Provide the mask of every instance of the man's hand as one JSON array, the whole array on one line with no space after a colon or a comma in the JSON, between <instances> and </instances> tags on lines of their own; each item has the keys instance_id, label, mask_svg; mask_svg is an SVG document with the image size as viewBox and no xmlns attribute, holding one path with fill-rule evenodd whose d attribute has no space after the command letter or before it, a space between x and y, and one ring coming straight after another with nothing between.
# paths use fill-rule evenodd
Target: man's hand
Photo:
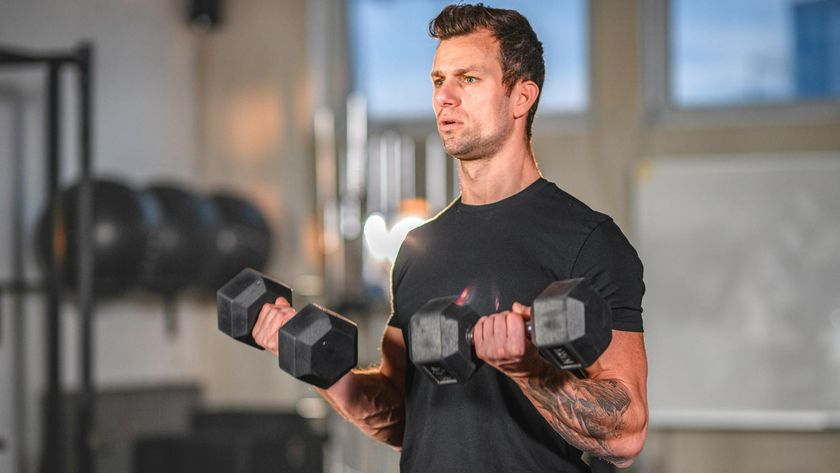
<instances>
[{"instance_id":1,"label":"man's hand","mask_svg":"<svg viewBox=\"0 0 840 473\"><path fill-rule=\"evenodd\" d=\"M262 308L252 331L252 335L257 344L276 356L278 356L279 349L278 344L279 343L278 332L281 327L296 314L296 311L285 298L281 297L276 300L274 304L267 303Z\"/></svg>"},{"instance_id":2,"label":"man's hand","mask_svg":"<svg viewBox=\"0 0 840 473\"><path fill-rule=\"evenodd\" d=\"M514 302L511 310L485 316L480 318L473 329L473 340L477 357L481 359L508 376L515 379L532 376L542 371L545 367L545 363L528 336L526 329L526 323L531 317L531 307Z\"/></svg>"}]
</instances>

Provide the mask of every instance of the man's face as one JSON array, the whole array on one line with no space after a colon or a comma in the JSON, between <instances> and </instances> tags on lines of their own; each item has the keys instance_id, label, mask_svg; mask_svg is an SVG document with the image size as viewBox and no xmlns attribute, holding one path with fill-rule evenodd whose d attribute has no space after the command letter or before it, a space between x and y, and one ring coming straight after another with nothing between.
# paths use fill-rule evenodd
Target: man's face
<instances>
[{"instance_id":1,"label":"man's face","mask_svg":"<svg viewBox=\"0 0 840 473\"><path fill-rule=\"evenodd\" d=\"M441 41L436 52L431 78L434 86L433 100L438 130L447 154L461 160L472 160L494 155L513 132L514 119L510 111L510 99L503 84L498 41L488 32L480 31L466 35L455 37Z\"/></svg>"}]
</instances>

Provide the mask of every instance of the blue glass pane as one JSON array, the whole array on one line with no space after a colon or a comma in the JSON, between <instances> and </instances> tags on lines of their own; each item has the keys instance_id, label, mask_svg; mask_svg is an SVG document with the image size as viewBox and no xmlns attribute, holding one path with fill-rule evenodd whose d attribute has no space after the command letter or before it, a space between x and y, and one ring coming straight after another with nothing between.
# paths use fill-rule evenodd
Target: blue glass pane
<instances>
[{"instance_id":1,"label":"blue glass pane","mask_svg":"<svg viewBox=\"0 0 840 473\"><path fill-rule=\"evenodd\" d=\"M678 106L703 106L782 102L806 99L840 98L840 0L672 0L670 25L671 39L671 71L672 99Z\"/></svg>"},{"instance_id":2,"label":"blue glass pane","mask_svg":"<svg viewBox=\"0 0 840 473\"><path fill-rule=\"evenodd\" d=\"M348 0L348 9L354 89L367 95L369 111L373 118L393 118L432 117L432 88L429 76L437 43L428 33L428 24L451 0ZM580 112L588 106L588 17L586 0L566 0L547 2L543 0L508 0L487 3L494 7L515 9L526 16L543 44L546 67L546 78L539 108L541 114L556 112Z\"/></svg>"}]
</instances>

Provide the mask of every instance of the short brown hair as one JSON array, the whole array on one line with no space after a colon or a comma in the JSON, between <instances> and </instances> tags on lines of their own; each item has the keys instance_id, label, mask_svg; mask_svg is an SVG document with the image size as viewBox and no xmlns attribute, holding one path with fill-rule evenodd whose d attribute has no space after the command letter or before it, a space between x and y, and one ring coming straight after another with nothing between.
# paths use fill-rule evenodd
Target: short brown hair
<instances>
[{"instance_id":1,"label":"short brown hair","mask_svg":"<svg viewBox=\"0 0 840 473\"><path fill-rule=\"evenodd\" d=\"M500 44L500 60L503 76L502 81L509 94L516 83L521 80L529 80L535 82L541 91L543 86L545 71L542 42L541 44L527 19L515 10L491 8L477 2L477 4L454 4L446 6L429 24L429 32L432 37L441 40L473 33L482 29L487 29ZM528 113L526 128L527 138L531 137L532 125L539 101L539 95Z\"/></svg>"}]
</instances>

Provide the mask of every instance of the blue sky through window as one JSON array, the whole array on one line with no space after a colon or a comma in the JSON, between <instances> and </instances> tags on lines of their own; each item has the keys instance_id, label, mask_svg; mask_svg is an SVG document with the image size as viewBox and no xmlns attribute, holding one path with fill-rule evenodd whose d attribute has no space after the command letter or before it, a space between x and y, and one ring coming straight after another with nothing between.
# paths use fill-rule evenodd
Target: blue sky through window
<instances>
[{"instance_id":1,"label":"blue sky through window","mask_svg":"<svg viewBox=\"0 0 840 473\"><path fill-rule=\"evenodd\" d=\"M381 119L396 118L432 118L432 87L429 76L437 42L428 35L428 23L445 6L454 2L437 0L348 0L351 44L353 88L367 95L370 116ZM541 114L584 111L588 104L588 25L587 2L583 0L546 1L542 0L506 0L486 3L494 7L515 9L527 17L543 44L547 72L539 109Z\"/></svg>"},{"instance_id":2,"label":"blue sky through window","mask_svg":"<svg viewBox=\"0 0 840 473\"><path fill-rule=\"evenodd\" d=\"M840 0L672 0L670 26L672 100L679 106L707 106L791 101L801 97L828 97L840 95L840 73L821 66L840 58ZM805 13L803 6L811 9Z\"/></svg>"}]
</instances>

